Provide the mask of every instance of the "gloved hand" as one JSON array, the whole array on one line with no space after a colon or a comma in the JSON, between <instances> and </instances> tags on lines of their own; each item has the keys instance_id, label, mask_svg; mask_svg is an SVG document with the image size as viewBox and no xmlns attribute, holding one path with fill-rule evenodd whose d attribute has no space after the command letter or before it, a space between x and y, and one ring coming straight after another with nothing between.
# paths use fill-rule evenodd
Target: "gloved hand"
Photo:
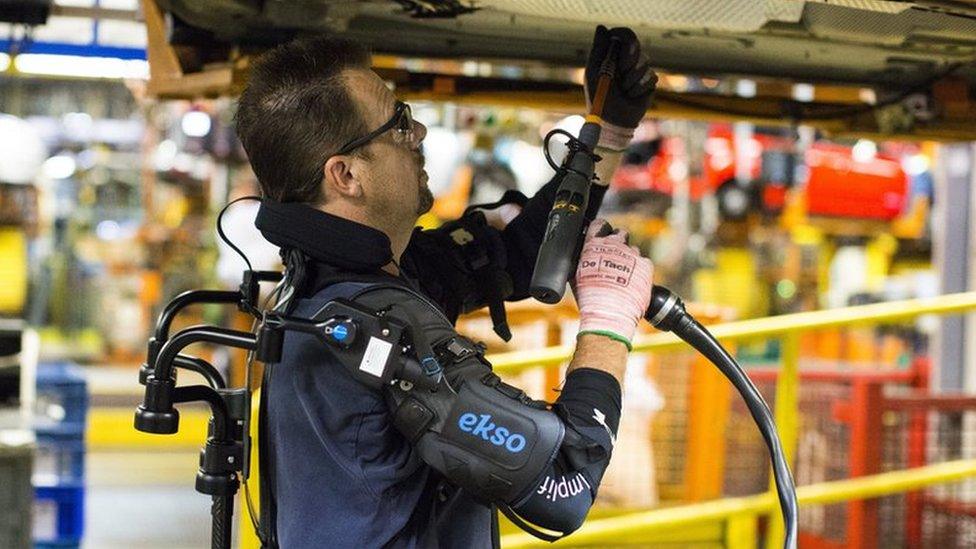
<instances>
[{"instance_id":1,"label":"gloved hand","mask_svg":"<svg viewBox=\"0 0 976 549\"><path fill-rule=\"evenodd\" d=\"M613 80L607 95L602 114L603 124L598 146L618 151L624 150L634 135L634 131L646 112L658 79L656 74L650 67L648 57L642 53L639 40L631 29L624 27L608 29L600 24L596 30L592 46L585 69L585 92L588 112L591 104L591 99L597 88L600 67L609 49L612 38L619 38L621 43L618 51L617 64Z\"/></svg>"},{"instance_id":2,"label":"gloved hand","mask_svg":"<svg viewBox=\"0 0 976 549\"><path fill-rule=\"evenodd\" d=\"M628 246L626 230L608 233L609 225L603 219L596 219L588 227L577 270L575 293L581 316L580 333L597 333L625 343L629 349L637 324L648 308L651 294L653 266L650 260L642 257L635 246Z\"/></svg>"}]
</instances>

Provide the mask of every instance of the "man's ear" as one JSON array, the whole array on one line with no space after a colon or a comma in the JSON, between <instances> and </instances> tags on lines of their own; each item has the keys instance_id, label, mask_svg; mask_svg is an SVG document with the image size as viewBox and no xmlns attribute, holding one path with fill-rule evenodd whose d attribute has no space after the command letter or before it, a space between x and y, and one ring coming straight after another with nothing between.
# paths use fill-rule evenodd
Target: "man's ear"
<instances>
[{"instance_id":1,"label":"man's ear","mask_svg":"<svg viewBox=\"0 0 976 549\"><path fill-rule=\"evenodd\" d=\"M363 193L363 187L356 175L358 171L355 166L354 157L347 155L338 155L328 159L323 167L324 175L323 182L325 186L325 194L327 198L334 196L350 198L360 198Z\"/></svg>"}]
</instances>

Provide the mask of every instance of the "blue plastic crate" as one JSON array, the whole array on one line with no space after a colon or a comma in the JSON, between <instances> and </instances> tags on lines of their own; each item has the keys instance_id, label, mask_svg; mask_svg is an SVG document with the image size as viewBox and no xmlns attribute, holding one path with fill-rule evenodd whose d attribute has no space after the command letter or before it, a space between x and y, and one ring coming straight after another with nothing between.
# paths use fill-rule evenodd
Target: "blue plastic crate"
<instances>
[{"instance_id":1,"label":"blue plastic crate","mask_svg":"<svg viewBox=\"0 0 976 549\"><path fill-rule=\"evenodd\" d=\"M86 448L82 433L74 434L43 432L39 429L36 434L36 450L32 478L35 486L55 486L65 484L83 484L84 480Z\"/></svg>"},{"instance_id":2,"label":"blue plastic crate","mask_svg":"<svg viewBox=\"0 0 976 549\"><path fill-rule=\"evenodd\" d=\"M36 378L36 412L35 427L39 433L68 434L84 433L89 404L88 390L83 370L71 362L39 363Z\"/></svg>"},{"instance_id":3,"label":"blue plastic crate","mask_svg":"<svg viewBox=\"0 0 976 549\"><path fill-rule=\"evenodd\" d=\"M35 487L34 515L33 524L34 544L35 548L60 547L79 547L84 531L84 507L85 491L82 485L64 485L49 487Z\"/></svg>"}]
</instances>

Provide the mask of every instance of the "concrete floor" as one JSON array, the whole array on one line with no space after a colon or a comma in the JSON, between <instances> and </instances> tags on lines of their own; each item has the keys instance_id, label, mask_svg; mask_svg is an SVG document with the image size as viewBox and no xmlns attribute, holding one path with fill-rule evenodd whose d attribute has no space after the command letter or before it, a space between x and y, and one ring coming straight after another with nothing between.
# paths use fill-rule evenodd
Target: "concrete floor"
<instances>
[{"instance_id":1,"label":"concrete floor","mask_svg":"<svg viewBox=\"0 0 976 549\"><path fill-rule=\"evenodd\" d=\"M119 453L97 452L88 455L87 469L86 512L85 531L83 547L93 549L197 549L210 546L210 498L196 492L193 487L197 456L192 453Z\"/></svg>"},{"instance_id":2,"label":"concrete floor","mask_svg":"<svg viewBox=\"0 0 976 549\"><path fill-rule=\"evenodd\" d=\"M164 452L154 449L113 450L90 448L86 458L86 501L84 549L197 549L210 546L210 497L194 491L194 483L199 457L198 448ZM141 400L143 389L137 382L137 365L113 366L85 367L93 406L134 407ZM199 382L192 373L183 372L181 384ZM240 521L241 509L235 504L235 519Z\"/></svg>"}]
</instances>

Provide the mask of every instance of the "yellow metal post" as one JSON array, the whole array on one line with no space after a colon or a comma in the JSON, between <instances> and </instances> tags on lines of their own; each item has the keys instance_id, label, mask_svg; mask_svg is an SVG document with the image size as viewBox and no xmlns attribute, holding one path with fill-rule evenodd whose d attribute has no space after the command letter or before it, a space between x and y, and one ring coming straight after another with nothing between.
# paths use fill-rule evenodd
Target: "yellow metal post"
<instances>
[{"instance_id":1,"label":"yellow metal post","mask_svg":"<svg viewBox=\"0 0 976 549\"><path fill-rule=\"evenodd\" d=\"M779 435L788 463L792 466L798 439L799 423L799 338L798 332L794 331L786 333L781 340L782 367L777 378L774 415ZM785 534L784 523L777 507L771 514L766 544L767 549L773 549L782 545ZM776 492L774 478L770 477L770 493L775 496Z\"/></svg>"},{"instance_id":2,"label":"yellow metal post","mask_svg":"<svg viewBox=\"0 0 976 549\"><path fill-rule=\"evenodd\" d=\"M696 357L692 365L689 387L689 394L687 438L687 447L685 455L685 487L684 500L689 501L701 501L716 498L721 496L725 462L725 437L716 435L725 432L729 414L731 395L730 385L716 368L704 358Z\"/></svg>"},{"instance_id":3,"label":"yellow metal post","mask_svg":"<svg viewBox=\"0 0 976 549\"><path fill-rule=\"evenodd\" d=\"M727 549L755 549L757 545L757 520L758 516L754 514L737 514L730 516L726 522L724 545Z\"/></svg>"},{"instance_id":4,"label":"yellow metal post","mask_svg":"<svg viewBox=\"0 0 976 549\"><path fill-rule=\"evenodd\" d=\"M248 515L248 495L253 503L255 514L259 516L260 510L260 500L258 446L258 415L261 390L257 388L252 394L252 403L249 433L251 437L249 479L247 483L248 491L242 486L239 492L239 513L241 518L239 522L239 549L260 549L261 544Z\"/></svg>"},{"instance_id":5,"label":"yellow metal post","mask_svg":"<svg viewBox=\"0 0 976 549\"><path fill-rule=\"evenodd\" d=\"M190 450L195 451L206 442L208 421L210 416L209 412L201 409L193 409L181 410L180 417L179 432L170 435L160 436L134 430L133 423L133 407L93 407L89 414L87 430L87 445L89 449L98 450L136 449L143 451L156 451L163 449L170 451Z\"/></svg>"}]
</instances>

